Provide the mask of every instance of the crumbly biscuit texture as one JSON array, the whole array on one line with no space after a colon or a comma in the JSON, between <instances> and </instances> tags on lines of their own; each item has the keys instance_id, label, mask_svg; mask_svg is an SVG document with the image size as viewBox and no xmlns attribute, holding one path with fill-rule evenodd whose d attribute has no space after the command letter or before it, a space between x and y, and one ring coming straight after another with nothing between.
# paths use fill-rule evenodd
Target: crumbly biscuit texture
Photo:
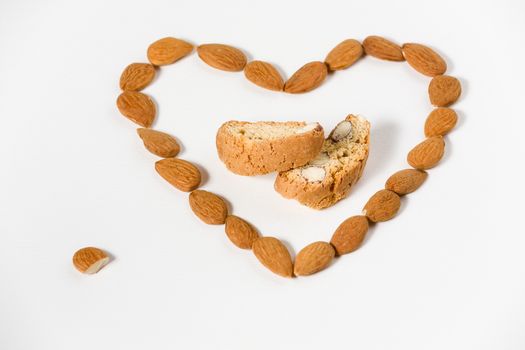
<instances>
[{"instance_id":1,"label":"crumbly biscuit texture","mask_svg":"<svg viewBox=\"0 0 525 350\"><path fill-rule=\"evenodd\" d=\"M318 156L303 166L279 173L275 182L275 190L286 198L295 199L305 205L315 209L322 209L331 206L348 195L352 187L360 178L368 158L370 123L361 116L350 115L336 126L325 141Z\"/></svg>"},{"instance_id":2,"label":"crumbly biscuit texture","mask_svg":"<svg viewBox=\"0 0 525 350\"><path fill-rule=\"evenodd\" d=\"M323 128L317 123L293 122L250 122L230 121L225 123L219 128L216 139L216 144L219 157L224 163L228 169L237 174L250 176L266 174L272 172L283 171L304 165L317 156L323 146L324 134Z\"/></svg>"}]
</instances>

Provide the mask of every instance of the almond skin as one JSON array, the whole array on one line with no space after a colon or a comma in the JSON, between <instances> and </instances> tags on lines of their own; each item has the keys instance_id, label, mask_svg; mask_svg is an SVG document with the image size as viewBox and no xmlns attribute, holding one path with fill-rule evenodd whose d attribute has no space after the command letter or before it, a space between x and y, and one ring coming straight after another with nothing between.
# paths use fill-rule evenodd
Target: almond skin
<instances>
[{"instance_id":1,"label":"almond skin","mask_svg":"<svg viewBox=\"0 0 525 350\"><path fill-rule=\"evenodd\" d=\"M425 136L429 137L436 136L444 136L451 130L455 127L458 118L456 113L453 109L447 108L435 108L429 115L426 120L424 130Z\"/></svg>"},{"instance_id":2,"label":"almond skin","mask_svg":"<svg viewBox=\"0 0 525 350\"><path fill-rule=\"evenodd\" d=\"M313 274L322 270L329 266L335 255L335 251L331 244L326 242L318 241L308 245L301 250L296 257L294 268L294 274L297 276L305 276Z\"/></svg>"},{"instance_id":3,"label":"almond skin","mask_svg":"<svg viewBox=\"0 0 525 350\"><path fill-rule=\"evenodd\" d=\"M243 52L238 49L231 46L220 44L203 44L198 47L197 50L199 57L207 64L217 69L234 72L243 70L247 62L247 59Z\"/></svg>"},{"instance_id":4,"label":"almond skin","mask_svg":"<svg viewBox=\"0 0 525 350\"><path fill-rule=\"evenodd\" d=\"M149 46L147 51L147 55L149 60L152 64L157 66L168 65L173 63L192 52L193 48L193 45L185 41L171 37L167 37L156 41Z\"/></svg>"},{"instance_id":5,"label":"almond skin","mask_svg":"<svg viewBox=\"0 0 525 350\"><path fill-rule=\"evenodd\" d=\"M441 136L434 136L428 138L413 148L409 153L407 157L407 160L410 165L416 169L425 170L429 169L437 165L438 162L440 161L444 154L445 143Z\"/></svg>"},{"instance_id":6,"label":"almond skin","mask_svg":"<svg viewBox=\"0 0 525 350\"><path fill-rule=\"evenodd\" d=\"M380 59L392 61L404 61L405 59L403 55L402 50L400 46L382 37L378 36L368 36L363 42L364 50L366 54L374 57Z\"/></svg>"},{"instance_id":7,"label":"almond skin","mask_svg":"<svg viewBox=\"0 0 525 350\"><path fill-rule=\"evenodd\" d=\"M425 171L414 169L405 169L395 173L386 181L385 188L392 191L397 193L399 195L405 195L413 192L421 186L428 176L428 175Z\"/></svg>"},{"instance_id":8,"label":"almond skin","mask_svg":"<svg viewBox=\"0 0 525 350\"><path fill-rule=\"evenodd\" d=\"M156 115L156 106L150 97L142 93L134 91L125 91L120 94L117 100L117 106L121 114L142 127L146 128L150 127L154 120Z\"/></svg>"},{"instance_id":9,"label":"almond skin","mask_svg":"<svg viewBox=\"0 0 525 350\"><path fill-rule=\"evenodd\" d=\"M259 237L253 244L252 249L254 254L261 263L272 272L281 276L289 278L293 276L293 263L289 252L282 242L276 238L272 237Z\"/></svg>"},{"instance_id":10,"label":"almond skin","mask_svg":"<svg viewBox=\"0 0 525 350\"><path fill-rule=\"evenodd\" d=\"M310 91L318 87L325 80L327 73L327 66L322 62L318 61L314 61L306 64L293 74L290 79L286 82L284 87L284 91L288 93L302 93Z\"/></svg>"},{"instance_id":11,"label":"almond skin","mask_svg":"<svg viewBox=\"0 0 525 350\"><path fill-rule=\"evenodd\" d=\"M428 89L429 98L432 105L440 107L445 107L457 101L461 94L461 85L458 79L454 77L445 75L441 75L433 78L430 83Z\"/></svg>"},{"instance_id":12,"label":"almond skin","mask_svg":"<svg viewBox=\"0 0 525 350\"><path fill-rule=\"evenodd\" d=\"M125 68L121 75L120 80L120 88L123 90L137 91L141 90L151 83L155 77L156 73L155 68L153 65L145 63L132 63Z\"/></svg>"},{"instance_id":13,"label":"almond skin","mask_svg":"<svg viewBox=\"0 0 525 350\"><path fill-rule=\"evenodd\" d=\"M109 262L109 258L107 254L99 248L91 247L86 247L77 251L74 255L72 260L74 265L76 269L83 273L88 274L92 274L96 273Z\"/></svg>"},{"instance_id":14,"label":"almond skin","mask_svg":"<svg viewBox=\"0 0 525 350\"><path fill-rule=\"evenodd\" d=\"M155 169L164 179L177 188L182 191L187 192L193 191L195 189L200 185L201 179L201 175L199 170L196 166L189 162L181 159L173 158L167 158L157 161L155 164Z\"/></svg>"},{"instance_id":15,"label":"almond skin","mask_svg":"<svg viewBox=\"0 0 525 350\"><path fill-rule=\"evenodd\" d=\"M223 199L216 195L210 192L202 190L195 190L190 193L189 198L190 207L197 217L207 224L214 225L219 225L224 224L228 213L227 205Z\"/></svg>"},{"instance_id":16,"label":"almond skin","mask_svg":"<svg viewBox=\"0 0 525 350\"><path fill-rule=\"evenodd\" d=\"M384 189L377 192L369 199L365 206L363 210L363 214L367 216L370 221L375 222L380 222L387 221L393 218L397 213L400 207L400 197L395 192L388 190Z\"/></svg>"},{"instance_id":17,"label":"almond skin","mask_svg":"<svg viewBox=\"0 0 525 350\"><path fill-rule=\"evenodd\" d=\"M352 39L347 39L340 43L335 47L331 50L325 59L325 63L331 71L341 70L349 67L355 63L363 54L363 48L360 42L356 40Z\"/></svg>"},{"instance_id":18,"label":"almond skin","mask_svg":"<svg viewBox=\"0 0 525 350\"><path fill-rule=\"evenodd\" d=\"M432 77L444 74L447 68L446 61L434 51L428 47L420 44L412 43L407 43L402 46L402 51L406 60L414 69L422 74Z\"/></svg>"},{"instance_id":19,"label":"almond skin","mask_svg":"<svg viewBox=\"0 0 525 350\"><path fill-rule=\"evenodd\" d=\"M341 223L334 233L330 242L335 249L337 255L343 255L355 251L360 246L364 239L369 227L368 221L366 216L352 216Z\"/></svg>"},{"instance_id":20,"label":"almond skin","mask_svg":"<svg viewBox=\"0 0 525 350\"><path fill-rule=\"evenodd\" d=\"M251 249L255 240L259 239L259 234L254 228L254 227L244 220L236 216L230 215L226 218L225 225L225 231L228 237L233 244L242 249Z\"/></svg>"},{"instance_id":21,"label":"almond skin","mask_svg":"<svg viewBox=\"0 0 525 350\"><path fill-rule=\"evenodd\" d=\"M244 73L246 78L253 83L259 86L271 90L276 91L280 91L284 88L284 83L283 79L279 73L276 68L269 63L261 61L252 61L247 64L244 69Z\"/></svg>"},{"instance_id":22,"label":"almond skin","mask_svg":"<svg viewBox=\"0 0 525 350\"><path fill-rule=\"evenodd\" d=\"M152 153L160 157L167 158L175 157L180 151L180 147L176 140L170 135L166 133L150 129L142 128L138 128L137 132L139 136L143 141L145 147Z\"/></svg>"}]
</instances>

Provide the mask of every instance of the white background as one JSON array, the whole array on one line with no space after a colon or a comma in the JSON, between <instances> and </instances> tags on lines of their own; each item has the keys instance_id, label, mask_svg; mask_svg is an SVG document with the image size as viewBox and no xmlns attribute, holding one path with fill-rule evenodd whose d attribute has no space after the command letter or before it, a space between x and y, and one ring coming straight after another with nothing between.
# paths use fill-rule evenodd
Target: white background
<instances>
[{"instance_id":1,"label":"white background","mask_svg":"<svg viewBox=\"0 0 525 350\"><path fill-rule=\"evenodd\" d=\"M258 1L58 1L0 0L0 160L0 350L85 349L489 349L516 350L525 348L524 159L524 90L525 4L521 1L322 1L312 2ZM421 189L403 200L401 212L394 220L374 226L361 250L336 260L327 270L309 278L283 279L264 269L250 252L237 249L227 239L221 227L207 226L196 219L187 205L187 194L176 191L153 171L156 157L144 150L132 124L115 110L119 75L127 63L144 61L147 46L159 37L175 36L197 44L217 42L241 47L250 57L274 62L287 77L306 62L319 59L344 38L362 39L371 34L383 35L399 43L418 42L432 46L447 59L450 74L460 77L464 92L456 107L460 117L458 126L446 139L446 156ZM312 241L328 239L341 221L356 213L392 172L406 167L405 154L423 138L423 123L431 108L426 94L429 79L413 71L406 63L385 62L367 57L348 70L331 75L318 90L298 96L273 93L249 84L240 73L227 73L205 66L195 54L163 69L147 92L160 106L156 128L174 134L184 147L180 156L205 168L205 188L227 197L235 214L247 218L265 235L274 235L286 241L293 254ZM321 213L280 197L273 189L274 174L253 179L228 173L216 156L213 137L219 125L228 120L319 120L328 131L349 113L361 113L372 122L371 154L364 176L348 199ZM71 266L71 255L79 248L92 245L107 250L114 260L96 276L81 275Z\"/></svg>"}]
</instances>

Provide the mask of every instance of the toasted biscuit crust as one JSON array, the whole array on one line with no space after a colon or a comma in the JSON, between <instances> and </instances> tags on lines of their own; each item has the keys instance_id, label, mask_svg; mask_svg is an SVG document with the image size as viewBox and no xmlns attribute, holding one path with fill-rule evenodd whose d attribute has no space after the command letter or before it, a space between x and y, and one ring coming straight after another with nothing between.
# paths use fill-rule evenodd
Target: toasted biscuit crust
<instances>
[{"instance_id":1,"label":"toasted biscuit crust","mask_svg":"<svg viewBox=\"0 0 525 350\"><path fill-rule=\"evenodd\" d=\"M281 127L294 127L299 129L308 125L303 122L260 122L254 123L246 122L230 121L225 123L219 128L216 138L216 145L219 157L224 163L228 169L237 174L249 176L265 174L276 171L283 171L303 165L317 156L321 149L324 139L324 133L322 127L318 124L312 129L307 131L274 138L250 138L242 134L232 132L232 127L241 127L249 125L259 125Z\"/></svg>"}]
</instances>

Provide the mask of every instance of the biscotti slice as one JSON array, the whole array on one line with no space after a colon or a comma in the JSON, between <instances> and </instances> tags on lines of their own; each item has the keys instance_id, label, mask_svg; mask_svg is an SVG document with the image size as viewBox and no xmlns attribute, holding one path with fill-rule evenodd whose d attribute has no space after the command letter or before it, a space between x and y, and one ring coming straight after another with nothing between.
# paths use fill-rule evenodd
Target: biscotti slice
<instances>
[{"instance_id":1,"label":"biscotti slice","mask_svg":"<svg viewBox=\"0 0 525 350\"><path fill-rule=\"evenodd\" d=\"M225 123L219 128L216 139L216 144L219 157L225 164L228 169L237 174L250 176L264 174L276 171L282 171L301 166L316 157L319 153L323 144L324 134L323 128L317 123L293 122L252 122L230 121Z\"/></svg>"},{"instance_id":2,"label":"biscotti slice","mask_svg":"<svg viewBox=\"0 0 525 350\"><path fill-rule=\"evenodd\" d=\"M331 206L348 195L351 188L359 179L365 166L368 157L370 124L367 120L359 116L349 115L346 119L338 124L326 139L318 156L303 166L279 173L275 182L275 190L286 198L292 198L307 206L317 209L321 209Z\"/></svg>"}]
</instances>

